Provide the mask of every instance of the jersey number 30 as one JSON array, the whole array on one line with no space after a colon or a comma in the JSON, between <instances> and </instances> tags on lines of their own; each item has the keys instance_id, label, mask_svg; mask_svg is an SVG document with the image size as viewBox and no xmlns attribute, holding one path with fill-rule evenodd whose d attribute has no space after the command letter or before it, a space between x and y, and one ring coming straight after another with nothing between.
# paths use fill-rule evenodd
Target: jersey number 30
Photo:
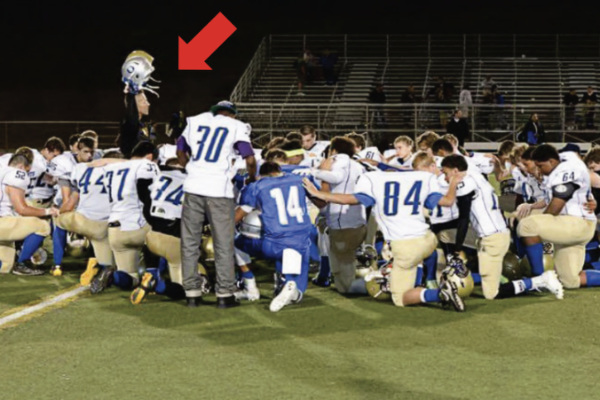
<instances>
[{"instance_id":1,"label":"jersey number 30","mask_svg":"<svg viewBox=\"0 0 600 400\"><path fill-rule=\"evenodd\" d=\"M194 161L198 161L204 155L204 161L211 163L218 162L220 154L229 131L227 128L219 127L213 130L208 126L199 126L198 131L202 136L201 140L197 141L198 147L195 155L193 159Z\"/></svg>"}]
</instances>

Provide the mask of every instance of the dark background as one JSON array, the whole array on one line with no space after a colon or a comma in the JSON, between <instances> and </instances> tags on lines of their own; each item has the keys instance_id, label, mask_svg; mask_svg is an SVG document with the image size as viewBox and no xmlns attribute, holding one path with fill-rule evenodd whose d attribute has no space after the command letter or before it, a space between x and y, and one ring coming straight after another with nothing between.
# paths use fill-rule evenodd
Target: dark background
<instances>
[{"instance_id":1,"label":"dark background","mask_svg":"<svg viewBox=\"0 0 600 400\"><path fill-rule=\"evenodd\" d=\"M120 67L126 55L134 49L143 49L155 57L155 77L162 81L159 99L149 94L152 119L165 122L173 111L181 109L190 114L206 110L210 105L228 96L250 60L262 37L272 33L548 33L597 32L595 7L567 2L557 6L547 2L431 1L370 1L357 4L339 1L282 1L232 1L220 2L180 1L103 3L99 2L5 2L0 8L0 25L2 56L0 60L0 121L23 120L72 120L119 121L123 111L122 84L120 80ZM178 36L189 42L218 12L222 12L238 29L207 61L213 71L179 71L177 67Z\"/></svg>"}]
</instances>

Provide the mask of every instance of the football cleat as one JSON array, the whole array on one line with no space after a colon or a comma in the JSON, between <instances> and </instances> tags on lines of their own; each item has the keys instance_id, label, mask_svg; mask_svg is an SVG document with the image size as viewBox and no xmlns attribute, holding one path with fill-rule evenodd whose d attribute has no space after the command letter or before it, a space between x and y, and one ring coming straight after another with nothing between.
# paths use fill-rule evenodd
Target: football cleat
<instances>
[{"instance_id":1,"label":"football cleat","mask_svg":"<svg viewBox=\"0 0 600 400\"><path fill-rule=\"evenodd\" d=\"M302 298L301 294L297 288L296 282L292 281L288 281L283 287L279 294L274 298L270 304L269 308L271 312L277 312L287 305L297 302Z\"/></svg>"},{"instance_id":2,"label":"football cleat","mask_svg":"<svg viewBox=\"0 0 600 400\"><path fill-rule=\"evenodd\" d=\"M80 279L80 284L83 286L91 285L90 284L92 280L96 275L99 271L98 263L97 262L96 258L89 258L87 266L85 271L81 274Z\"/></svg>"},{"instance_id":3,"label":"football cleat","mask_svg":"<svg viewBox=\"0 0 600 400\"><path fill-rule=\"evenodd\" d=\"M221 309L225 309L239 306L240 304L239 300L237 299L235 295L229 295L231 296L221 297L217 297L217 308Z\"/></svg>"},{"instance_id":4,"label":"football cleat","mask_svg":"<svg viewBox=\"0 0 600 400\"><path fill-rule=\"evenodd\" d=\"M564 292L563 287L557 276L556 272L553 270L549 271L545 271L540 277L542 278L540 283L538 286L539 289L544 289L555 295L557 299L564 299Z\"/></svg>"},{"instance_id":5,"label":"football cleat","mask_svg":"<svg viewBox=\"0 0 600 400\"><path fill-rule=\"evenodd\" d=\"M156 286L156 279L152 273L146 272L142 277L140 284L135 290L131 293L130 300L132 304L139 304L143 301L147 294L154 290Z\"/></svg>"},{"instance_id":6,"label":"football cleat","mask_svg":"<svg viewBox=\"0 0 600 400\"><path fill-rule=\"evenodd\" d=\"M439 297L441 302L444 307L452 306L457 312L465 312L465 306L462 298L458 295L458 291L455 283L449 280L441 281L440 288L440 292Z\"/></svg>"},{"instance_id":7,"label":"football cleat","mask_svg":"<svg viewBox=\"0 0 600 400\"><path fill-rule=\"evenodd\" d=\"M201 281L200 286L199 288L202 293L202 294L206 294L210 293L211 287L211 285L208 276L204 275L205 274L200 274Z\"/></svg>"},{"instance_id":8,"label":"football cleat","mask_svg":"<svg viewBox=\"0 0 600 400\"><path fill-rule=\"evenodd\" d=\"M316 277L311 280L311 281L314 285L325 288L330 287L331 283L332 282L328 279L324 279L317 277Z\"/></svg>"},{"instance_id":9,"label":"football cleat","mask_svg":"<svg viewBox=\"0 0 600 400\"><path fill-rule=\"evenodd\" d=\"M23 276L39 276L44 274L45 272L43 270L31 268L26 265L22 263L18 263L13 267L12 272L14 275Z\"/></svg>"},{"instance_id":10,"label":"football cleat","mask_svg":"<svg viewBox=\"0 0 600 400\"><path fill-rule=\"evenodd\" d=\"M112 280L112 276L114 271L110 268L104 267L99 272L92 280L90 284L90 290L91 294L96 294L100 293L109 286Z\"/></svg>"},{"instance_id":11,"label":"football cleat","mask_svg":"<svg viewBox=\"0 0 600 400\"><path fill-rule=\"evenodd\" d=\"M54 265L50 270L51 275L56 277L61 276L62 276L62 270L60 265Z\"/></svg>"}]
</instances>

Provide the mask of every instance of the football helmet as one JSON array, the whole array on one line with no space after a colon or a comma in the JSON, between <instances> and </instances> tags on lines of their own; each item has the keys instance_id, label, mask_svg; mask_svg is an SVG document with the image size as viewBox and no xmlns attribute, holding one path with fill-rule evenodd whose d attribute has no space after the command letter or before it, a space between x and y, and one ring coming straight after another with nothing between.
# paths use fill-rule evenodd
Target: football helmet
<instances>
[{"instance_id":1,"label":"football helmet","mask_svg":"<svg viewBox=\"0 0 600 400\"><path fill-rule=\"evenodd\" d=\"M128 93L137 94L143 91L148 91L158 96L158 92L154 91L160 88L157 86L151 86L147 84L151 80L158 83L161 83L150 76L155 70L152 64L155 59L143 50L137 50L130 53L127 57L121 68L122 80L126 85L125 92Z\"/></svg>"},{"instance_id":2,"label":"football helmet","mask_svg":"<svg viewBox=\"0 0 600 400\"><path fill-rule=\"evenodd\" d=\"M244 217L240 225L240 233L247 237L255 239L260 239L262 230L262 222L260 218L261 212L258 210L253 210Z\"/></svg>"},{"instance_id":3,"label":"football helmet","mask_svg":"<svg viewBox=\"0 0 600 400\"><path fill-rule=\"evenodd\" d=\"M470 296L473 291L474 287L474 282L471 274L469 270L465 268L466 272L466 275L462 276L462 271L459 275L459 270L450 265L448 265L442 272L441 277L441 281L440 288L444 283L445 281L452 282L457 287L458 294L461 298L465 298Z\"/></svg>"},{"instance_id":4,"label":"football helmet","mask_svg":"<svg viewBox=\"0 0 600 400\"><path fill-rule=\"evenodd\" d=\"M67 235L67 239L66 254L70 256L75 258L83 256L87 251L90 245L89 240L83 236L70 232Z\"/></svg>"},{"instance_id":5,"label":"football helmet","mask_svg":"<svg viewBox=\"0 0 600 400\"><path fill-rule=\"evenodd\" d=\"M48 253L44 248L40 247L34 253L30 259L31 263L35 266L43 265L48 259Z\"/></svg>"},{"instance_id":6,"label":"football helmet","mask_svg":"<svg viewBox=\"0 0 600 400\"><path fill-rule=\"evenodd\" d=\"M367 291L369 295L378 301L389 301L391 298L391 293L389 283L389 275L391 272L392 264L390 263L377 270L373 270L366 274L364 278Z\"/></svg>"},{"instance_id":7,"label":"football helmet","mask_svg":"<svg viewBox=\"0 0 600 400\"><path fill-rule=\"evenodd\" d=\"M356 278L364 278L367 273L371 271L371 267L373 263L377 258L377 250L371 245L362 244L356 251L356 259L358 263L356 267Z\"/></svg>"},{"instance_id":8,"label":"football helmet","mask_svg":"<svg viewBox=\"0 0 600 400\"><path fill-rule=\"evenodd\" d=\"M522 279L523 273L519 259L515 254L509 251L505 255L503 260L502 275L511 281L516 280Z\"/></svg>"},{"instance_id":9,"label":"football helmet","mask_svg":"<svg viewBox=\"0 0 600 400\"><path fill-rule=\"evenodd\" d=\"M214 251L214 247L212 235L203 235L201 241L201 258L205 261L214 261L215 255Z\"/></svg>"}]
</instances>

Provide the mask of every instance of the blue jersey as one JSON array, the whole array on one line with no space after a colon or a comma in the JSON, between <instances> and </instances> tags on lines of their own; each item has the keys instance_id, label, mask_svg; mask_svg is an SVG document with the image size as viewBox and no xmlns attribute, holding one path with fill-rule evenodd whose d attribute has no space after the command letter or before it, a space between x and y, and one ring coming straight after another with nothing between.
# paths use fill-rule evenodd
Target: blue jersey
<instances>
[{"instance_id":1,"label":"blue jersey","mask_svg":"<svg viewBox=\"0 0 600 400\"><path fill-rule=\"evenodd\" d=\"M311 220L307 210L306 194L302 184L302 176L293 174L285 174L277 177L264 177L259 180L248 185L242 192L240 205L250 207L261 210L261 219L265 238L274 239L282 239L291 238L295 240L301 240L302 235L309 236L312 228Z\"/></svg>"}]
</instances>

